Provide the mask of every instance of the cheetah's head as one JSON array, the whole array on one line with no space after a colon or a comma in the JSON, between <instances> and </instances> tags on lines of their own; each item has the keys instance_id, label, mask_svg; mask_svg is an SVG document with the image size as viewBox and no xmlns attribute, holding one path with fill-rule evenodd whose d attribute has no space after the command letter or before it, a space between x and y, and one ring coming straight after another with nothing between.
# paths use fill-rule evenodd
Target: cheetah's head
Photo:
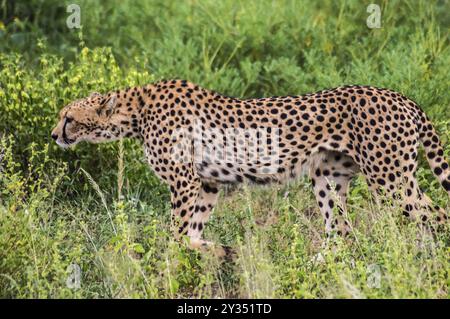
<instances>
[{"instance_id":1,"label":"cheetah's head","mask_svg":"<svg viewBox=\"0 0 450 319\"><path fill-rule=\"evenodd\" d=\"M98 143L115 140L120 137L120 131L117 125L114 124L114 110L117 103L117 99L115 95L110 95L104 96L99 93L92 93L89 97L75 101L69 104L62 109L59 114L59 122L52 131L51 135L58 145L64 148L75 145L83 140L91 143Z\"/></svg>"}]
</instances>

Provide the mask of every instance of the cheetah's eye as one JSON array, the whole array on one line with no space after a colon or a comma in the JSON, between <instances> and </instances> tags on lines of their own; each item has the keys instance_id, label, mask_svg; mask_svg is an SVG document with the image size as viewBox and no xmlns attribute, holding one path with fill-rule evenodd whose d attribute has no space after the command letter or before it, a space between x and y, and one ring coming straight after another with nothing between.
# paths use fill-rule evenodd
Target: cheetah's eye
<instances>
[{"instance_id":1,"label":"cheetah's eye","mask_svg":"<svg viewBox=\"0 0 450 319\"><path fill-rule=\"evenodd\" d=\"M65 119L66 123L71 123L73 120L74 119L70 117L66 117Z\"/></svg>"}]
</instances>

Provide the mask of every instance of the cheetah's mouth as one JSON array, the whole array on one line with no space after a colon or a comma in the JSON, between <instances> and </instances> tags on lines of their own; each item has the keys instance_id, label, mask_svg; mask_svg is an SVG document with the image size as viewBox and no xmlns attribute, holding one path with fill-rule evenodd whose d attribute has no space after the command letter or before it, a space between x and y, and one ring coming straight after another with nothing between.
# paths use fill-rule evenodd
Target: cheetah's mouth
<instances>
[{"instance_id":1,"label":"cheetah's mouth","mask_svg":"<svg viewBox=\"0 0 450 319\"><path fill-rule=\"evenodd\" d=\"M63 139L63 141L65 144L70 146L70 145L75 143L76 141L75 139L71 139L66 137Z\"/></svg>"},{"instance_id":2,"label":"cheetah's mouth","mask_svg":"<svg viewBox=\"0 0 450 319\"><path fill-rule=\"evenodd\" d=\"M62 141L59 139L56 141L57 145L61 147L62 148L68 148L76 144L76 140L72 139L64 138L66 139L62 139Z\"/></svg>"}]
</instances>

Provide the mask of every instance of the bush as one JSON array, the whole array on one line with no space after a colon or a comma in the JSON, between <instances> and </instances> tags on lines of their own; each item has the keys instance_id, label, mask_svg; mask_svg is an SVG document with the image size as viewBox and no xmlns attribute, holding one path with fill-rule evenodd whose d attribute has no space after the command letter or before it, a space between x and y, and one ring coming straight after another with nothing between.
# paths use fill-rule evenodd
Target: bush
<instances>
[{"instance_id":1,"label":"bush","mask_svg":"<svg viewBox=\"0 0 450 319\"><path fill-rule=\"evenodd\" d=\"M50 133L58 119L57 115L62 107L75 99L89 95L92 91L107 92L115 88L149 83L153 80L151 75L132 68L124 71L118 67L109 49L99 49L91 50L83 48L77 60L65 66L61 58L44 53L39 58L39 66L31 69L25 64L19 54L0 55L0 84L0 104L4 110L0 113L0 131L7 135L12 135L15 141L14 158L23 168L27 167L30 155L30 145L41 147L51 142ZM84 177L77 173L79 167L88 167L91 174L98 180L101 185L110 184L117 178L114 169L117 164L116 158L117 148L115 144L109 144L98 146L87 145L64 153L55 143L50 143L48 155L56 160L68 163L68 171L74 174L70 193L78 190L73 184L79 185L80 179ZM148 169L140 146L130 140L126 143L127 177L131 177L130 183L144 187L154 189L154 196L163 196L166 191ZM41 49L45 52L45 46L41 44ZM147 197L155 202L155 198Z\"/></svg>"}]
</instances>

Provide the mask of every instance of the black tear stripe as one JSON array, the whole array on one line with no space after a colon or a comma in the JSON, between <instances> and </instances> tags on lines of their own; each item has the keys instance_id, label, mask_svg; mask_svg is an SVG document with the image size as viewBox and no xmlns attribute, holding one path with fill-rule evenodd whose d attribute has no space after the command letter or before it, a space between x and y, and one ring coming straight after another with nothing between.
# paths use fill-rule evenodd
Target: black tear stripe
<instances>
[{"instance_id":1,"label":"black tear stripe","mask_svg":"<svg viewBox=\"0 0 450 319\"><path fill-rule=\"evenodd\" d=\"M62 133L63 140L66 144L70 144L75 140L67 138L66 130L67 120L67 118L64 123Z\"/></svg>"},{"instance_id":2,"label":"black tear stripe","mask_svg":"<svg viewBox=\"0 0 450 319\"><path fill-rule=\"evenodd\" d=\"M67 120L65 120L64 123L62 133L63 139L65 143L67 140L66 130Z\"/></svg>"}]
</instances>

